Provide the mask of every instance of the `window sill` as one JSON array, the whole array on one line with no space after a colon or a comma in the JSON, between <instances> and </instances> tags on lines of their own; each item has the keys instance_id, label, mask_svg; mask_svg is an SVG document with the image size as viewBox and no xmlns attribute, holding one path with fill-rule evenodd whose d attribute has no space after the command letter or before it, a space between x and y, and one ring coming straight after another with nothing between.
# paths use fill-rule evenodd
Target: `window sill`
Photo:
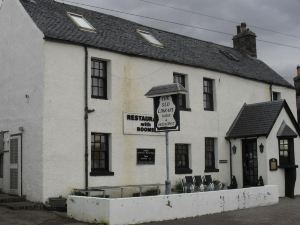
<instances>
[{"instance_id":1,"label":"window sill","mask_svg":"<svg viewBox=\"0 0 300 225\"><path fill-rule=\"evenodd\" d=\"M191 112L191 108L181 108L180 111L186 111Z\"/></svg>"},{"instance_id":2,"label":"window sill","mask_svg":"<svg viewBox=\"0 0 300 225\"><path fill-rule=\"evenodd\" d=\"M192 170L189 168L179 168L181 169L178 168L176 169L175 170L175 174L192 174Z\"/></svg>"},{"instance_id":3,"label":"window sill","mask_svg":"<svg viewBox=\"0 0 300 225\"><path fill-rule=\"evenodd\" d=\"M92 171L91 173L90 171L90 176L114 176L114 172L106 171Z\"/></svg>"},{"instance_id":4,"label":"window sill","mask_svg":"<svg viewBox=\"0 0 300 225\"><path fill-rule=\"evenodd\" d=\"M91 96L92 99L96 99L105 100L109 100L107 99L109 98L105 97Z\"/></svg>"},{"instance_id":5,"label":"window sill","mask_svg":"<svg viewBox=\"0 0 300 225\"><path fill-rule=\"evenodd\" d=\"M204 111L207 111L212 112L216 110L212 109L204 109Z\"/></svg>"},{"instance_id":6,"label":"window sill","mask_svg":"<svg viewBox=\"0 0 300 225\"><path fill-rule=\"evenodd\" d=\"M219 169L205 169L204 172L206 173L219 172Z\"/></svg>"}]
</instances>

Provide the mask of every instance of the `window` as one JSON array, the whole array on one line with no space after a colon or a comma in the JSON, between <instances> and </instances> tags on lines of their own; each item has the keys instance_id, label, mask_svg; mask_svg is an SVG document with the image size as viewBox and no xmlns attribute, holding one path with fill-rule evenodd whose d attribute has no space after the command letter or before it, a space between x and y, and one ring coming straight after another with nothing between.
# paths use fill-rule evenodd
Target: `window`
<instances>
[{"instance_id":1,"label":"window","mask_svg":"<svg viewBox=\"0 0 300 225\"><path fill-rule=\"evenodd\" d=\"M78 27L84 30L89 31L95 31L95 28L81 15L76 14L72 13L68 13L68 15Z\"/></svg>"},{"instance_id":2,"label":"window","mask_svg":"<svg viewBox=\"0 0 300 225\"><path fill-rule=\"evenodd\" d=\"M173 76L173 81L174 83L178 83L182 85L184 87L186 87L185 78L186 75L181 74L177 73L174 73ZM179 104L179 108L184 110L184 109L188 108L185 106L187 105L186 102L186 95L182 94L178 96Z\"/></svg>"},{"instance_id":3,"label":"window","mask_svg":"<svg viewBox=\"0 0 300 225\"><path fill-rule=\"evenodd\" d=\"M203 80L203 98L204 110L211 111L215 110L214 109L213 92L213 80L205 78Z\"/></svg>"},{"instance_id":4,"label":"window","mask_svg":"<svg viewBox=\"0 0 300 225\"><path fill-rule=\"evenodd\" d=\"M294 142L293 144L293 139L279 139L279 165L290 165L294 164L293 159L293 148Z\"/></svg>"},{"instance_id":5,"label":"window","mask_svg":"<svg viewBox=\"0 0 300 225\"><path fill-rule=\"evenodd\" d=\"M192 171L189 167L189 145L187 144L175 144L175 173L178 174L183 174L192 173Z\"/></svg>"},{"instance_id":6,"label":"window","mask_svg":"<svg viewBox=\"0 0 300 225\"><path fill-rule=\"evenodd\" d=\"M4 167L3 163L3 159L4 145L4 134L2 133L0 133L0 178L3 178L3 167Z\"/></svg>"},{"instance_id":7,"label":"window","mask_svg":"<svg viewBox=\"0 0 300 225\"><path fill-rule=\"evenodd\" d=\"M215 138L205 138L205 172L218 172L217 168L216 170L215 159Z\"/></svg>"},{"instance_id":8,"label":"window","mask_svg":"<svg viewBox=\"0 0 300 225\"><path fill-rule=\"evenodd\" d=\"M92 89L92 98L107 99L107 62L102 60L96 59L92 59L91 63L91 67Z\"/></svg>"},{"instance_id":9,"label":"window","mask_svg":"<svg viewBox=\"0 0 300 225\"><path fill-rule=\"evenodd\" d=\"M275 101L280 100L281 99L281 95L280 92L272 92L272 100Z\"/></svg>"},{"instance_id":10,"label":"window","mask_svg":"<svg viewBox=\"0 0 300 225\"><path fill-rule=\"evenodd\" d=\"M150 32L141 30L138 29L137 32L145 39L150 43L155 46L158 47L163 47L163 44L154 37Z\"/></svg>"},{"instance_id":11,"label":"window","mask_svg":"<svg viewBox=\"0 0 300 225\"><path fill-rule=\"evenodd\" d=\"M92 133L91 136L91 175L113 175L113 173L109 171L109 136L108 134L100 133Z\"/></svg>"},{"instance_id":12,"label":"window","mask_svg":"<svg viewBox=\"0 0 300 225\"><path fill-rule=\"evenodd\" d=\"M3 178L3 165L4 167L3 162L3 153L0 153L0 178Z\"/></svg>"}]
</instances>

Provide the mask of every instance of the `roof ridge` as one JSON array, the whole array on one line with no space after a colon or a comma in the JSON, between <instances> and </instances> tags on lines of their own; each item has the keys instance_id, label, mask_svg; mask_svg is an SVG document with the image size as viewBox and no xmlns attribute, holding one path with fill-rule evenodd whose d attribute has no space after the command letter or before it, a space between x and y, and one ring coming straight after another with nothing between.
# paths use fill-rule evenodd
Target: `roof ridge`
<instances>
[{"instance_id":1,"label":"roof ridge","mask_svg":"<svg viewBox=\"0 0 300 225\"><path fill-rule=\"evenodd\" d=\"M246 103L247 108L249 106L263 105L270 104L279 103L279 102L283 103L286 101L283 99L278 100L269 101L254 103L248 104Z\"/></svg>"}]
</instances>

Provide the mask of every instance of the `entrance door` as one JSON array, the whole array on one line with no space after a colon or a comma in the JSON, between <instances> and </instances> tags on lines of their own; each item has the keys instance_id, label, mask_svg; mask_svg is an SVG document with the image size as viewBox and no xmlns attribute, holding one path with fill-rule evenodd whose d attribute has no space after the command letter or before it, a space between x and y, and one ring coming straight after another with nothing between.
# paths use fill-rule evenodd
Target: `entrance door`
<instances>
[{"instance_id":1,"label":"entrance door","mask_svg":"<svg viewBox=\"0 0 300 225\"><path fill-rule=\"evenodd\" d=\"M243 147L242 148L243 174L243 186L246 187L256 186L257 185L258 177L258 169L257 150L257 139L244 139L242 143Z\"/></svg>"},{"instance_id":2,"label":"entrance door","mask_svg":"<svg viewBox=\"0 0 300 225\"><path fill-rule=\"evenodd\" d=\"M20 177L21 173L21 147L21 136L11 136L10 141L10 184L9 182L10 189L10 193L16 195L21 195L21 181Z\"/></svg>"}]
</instances>

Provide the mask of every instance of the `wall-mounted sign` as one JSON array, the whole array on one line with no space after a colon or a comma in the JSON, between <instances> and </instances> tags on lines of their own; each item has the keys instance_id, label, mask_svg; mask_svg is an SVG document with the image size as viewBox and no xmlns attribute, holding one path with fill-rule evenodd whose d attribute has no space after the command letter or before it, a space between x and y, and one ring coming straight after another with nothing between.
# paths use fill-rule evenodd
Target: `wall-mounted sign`
<instances>
[{"instance_id":1,"label":"wall-mounted sign","mask_svg":"<svg viewBox=\"0 0 300 225\"><path fill-rule=\"evenodd\" d=\"M123 119L124 123L123 126L123 130L124 134L144 135L161 135L163 134L157 133L155 133L154 126L154 119L152 115L147 114L131 113L127 113L127 112L123 114Z\"/></svg>"},{"instance_id":2,"label":"wall-mounted sign","mask_svg":"<svg viewBox=\"0 0 300 225\"><path fill-rule=\"evenodd\" d=\"M143 165L148 164L146 165L151 165L155 164L155 149L137 149L137 164L139 165Z\"/></svg>"},{"instance_id":3,"label":"wall-mounted sign","mask_svg":"<svg viewBox=\"0 0 300 225\"><path fill-rule=\"evenodd\" d=\"M220 165L221 164L225 164L228 163L228 160L219 160Z\"/></svg>"},{"instance_id":4,"label":"wall-mounted sign","mask_svg":"<svg viewBox=\"0 0 300 225\"><path fill-rule=\"evenodd\" d=\"M276 158L273 158L269 160L269 163L270 171L276 171L278 169L278 165L277 160Z\"/></svg>"},{"instance_id":5,"label":"wall-mounted sign","mask_svg":"<svg viewBox=\"0 0 300 225\"><path fill-rule=\"evenodd\" d=\"M154 100L154 124L155 130L156 132L165 131L176 131L180 130L180 123L178 101L178 95L171 95L169 96L165 96L155 97Z\"/></svg>"}]
</instances>

